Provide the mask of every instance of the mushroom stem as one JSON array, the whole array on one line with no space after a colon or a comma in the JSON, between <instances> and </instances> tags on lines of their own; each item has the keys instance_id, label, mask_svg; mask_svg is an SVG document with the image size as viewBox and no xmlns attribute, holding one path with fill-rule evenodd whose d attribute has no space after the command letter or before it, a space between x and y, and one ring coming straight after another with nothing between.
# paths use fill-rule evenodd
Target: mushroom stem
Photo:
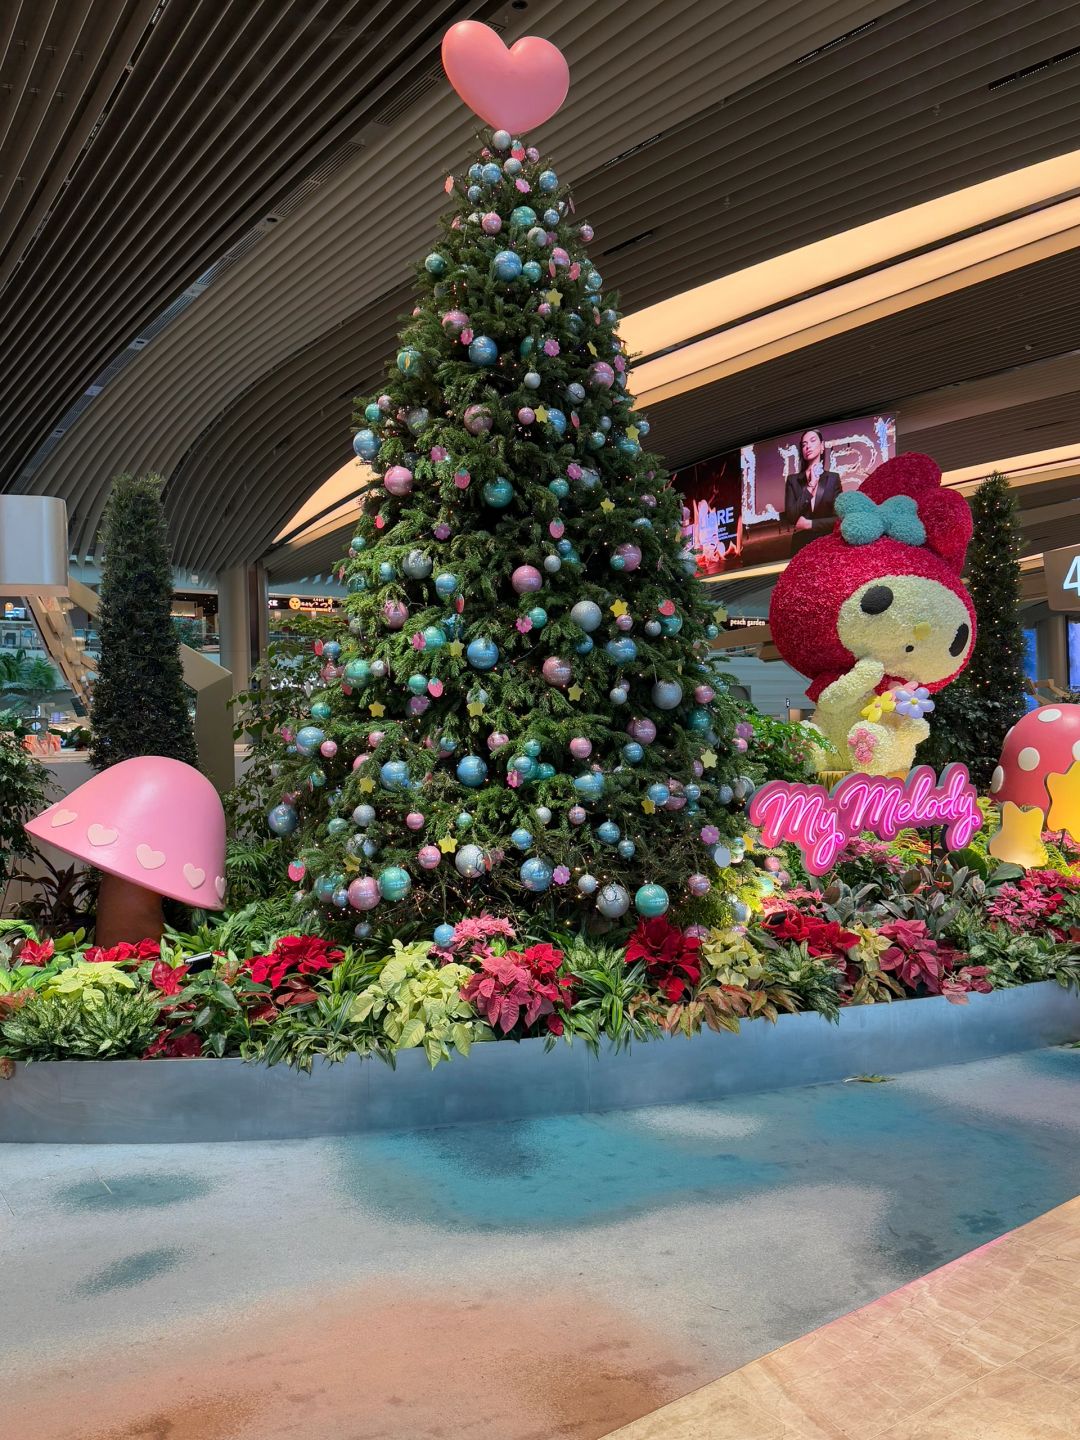
<instances>
[{"instance_id":1,"label":"mushroom stem","mask_svg":"<svg viewBox=\"0 0 1080 1440\"><path fill-rule=\"evenodd\" d=\"M163 932L164 924L160 894L123 878L102 872L95 927L95 943L107 948L123 941L134 943L144 939L159 940Z\"/></svg>"}]
</instances>

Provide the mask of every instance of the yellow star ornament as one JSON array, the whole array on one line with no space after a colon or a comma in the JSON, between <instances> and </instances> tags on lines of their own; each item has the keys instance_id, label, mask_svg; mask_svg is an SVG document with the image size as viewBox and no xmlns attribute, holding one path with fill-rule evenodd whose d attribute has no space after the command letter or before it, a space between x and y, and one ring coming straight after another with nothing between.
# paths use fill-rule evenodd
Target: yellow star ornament
<instances>
[{"instance_id":1,"label":"yellow star ornament","mask_svg":"<svg viewBox=\"0 0 1080 1440\"><path fill-rule=\"evenodd\" d=\"M618 599L609 607L612 614L616 619L628 613L628 604L622 599Z\"/></svg>"},{"instance_id":2,"label":"yellow star ornament","mask_svg":"<svg viewBox=\"0 0 1080 1440\"><path fill-rule=\"evenodd\" d=\"M1051 800L1051 804L1047 819L1047 828L1053 831L1065 831L1076 841L1080 836L1080 759L1064 774L1052 774L1047 777L1046 784Z\"/></svg>"},{"instance_id":3,"label":"yellow star ornament","mask_svg":"<svg viewBox=\"0 0 1080 1440\"><path fill-rule=\"evenodd\" d=\"M534 412L536 419L542 423L547 421L549 413L545 407L541 405L536 408Z\"/></svg>"},{"instance_id":4,"label":"yellow star ornament","mask_svg":"<svg viewBox=\"0 0 1080 1440\"><path fill-rule=\"evenodd\" d=\"M556 308L561 306L562 296L560 292L555 289L545 292L544 298L549 304Z\"/></svg>"},{"instance_id":5,"label":"yellow star ornament","mask_svg":"<svg viewBox=\"0 0 1080 1440\"><path fill-rule=\"evenodd\" d=\"M579 685L575 684L568 688L567 694L570 700L575 702L580 700L583 696L584 692Z\"/></svg>"},{"instance_id":6,"label":"yellow star ornament","mask_svg":"<svg viewBox=\"0 0 1080 1440\"><path fill-rule=\"evenodd\" d=\"M375 788L374 782L370 777L366 777L360 780L358 788L360 792L364 794L369 794L373 792Z\"/></svg>"},{"instance_id":7,"label":"yellow star ornament","mask_svg":"<svg viewBox=\"0 0 1080 1440\"><path fill-rule=\"evenodd\" d=\"M655 802L646 796L641 802L641 807L644 813L650 815L654 814L657 808Z\"/></svg>"},{"instance_id":8,"label":"yellow star ornament","mask_svg":"<svg viewBox=\"0 0 1080 1440\"><path fill-rule=\"evenodd\" d=\"M469 716L475 718L483 714L484 707L483 702L477 701L467 703L467 709Z\"/></svg>"},{"instance_id":9,"label":"yellow star ornament","mask_svg":"<svg viewBox=\"0 0 1080 1440\"><path fill-rule=\"evenodd\" d=\"M438 843L440 851L444 854L454 853L457 848L457 841L455 837L447 835L441 838Z\"/></svg>"},{"instance_id":10,"label":"yellow star ornament","mask_svg":"<svg viewBox=\"0 0 1080 1440\"><path fill-rule=\"evenodd\" d=\"M1029 868L1040 868L1047 862L1047 852L1041 840L1044 817L1042 811L1032 807L1022 808L1010 801L1004 801L1002 808L1002 825L989 842L988 851L997 859Z\"/></svg>"},{"instance_id":11,"label":"yellow star ornament","mask_svg":"<svg viewBox=\"0 0 1080 1440\"><path fill-rule=\"evenodd\" d=\"M595 346L592 342L588 342L587 346L588 352L594 356L597 356L598 352Z\"/></svg>"},{"instance_id":12,"label":"yellow star ornament","mask_svg":"<svg viewBox=\"0 0 1080 1440\"><path fill-rule=\"evenodd\" d=\"M703 768L707 769L716 768L718 757L711 749L707 749L700 757Z\"/></svg>"},{"instance_id":13,"label":"yellow star ornament","mask_svg":"<svg viewBox=\"0 0 1080 1440\"><path fill-rule=\"evenodd\" d=\"M616 508L614 502L607 498L606 498L601 502L600 509L606 513L610 513Z\"/></svg>"},{"instance_id":14,"label":"yellow star ornament","mask_svg":"<svg viewBox=\"0 0 1080 1440\"><path fill-rule=\"evenodd\" d=\"M373 718L381 718L385 713L385 706L379 702L372 702L369 706L369 712Z\"/></svg>"},{"instance_id":15,"label":"yellow star ornament","mask_svg":"<svg viewBox=\"0 0 1080 1440\"><path fill-rule=\"evenodd\" d=\"M460 658L464 651L464 646L462 642L458 640L453 640L447 647L448 653L454 658Z\"/></svg>"},{"instance_id":16,"label":"yellow star ornament","mask_svg":"<svg viewBox=\"0 0 1080 1440\"><path fill-rule=\"evenodd\" d=\"M632 425L627 427L625 432L628 438L635 442L638 440L640 432L638 426Z\"/></svg>"}]
</instances>

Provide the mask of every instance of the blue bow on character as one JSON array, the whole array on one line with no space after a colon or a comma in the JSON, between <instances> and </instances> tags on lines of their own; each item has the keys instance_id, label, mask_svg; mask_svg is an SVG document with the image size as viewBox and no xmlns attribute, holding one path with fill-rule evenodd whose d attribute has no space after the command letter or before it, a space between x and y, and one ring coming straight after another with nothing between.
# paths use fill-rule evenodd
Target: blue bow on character
<instances>
[{"instance_id":1,"label":"blue bow on character","mask_svg":"<svg viewBox=\"0 0 1080 1440\"><path fill-rule=\"evenodd\" d=\"M911 496L904 495L892 496L879 504L858 490L841 494L835 502L835 512L841 519L840 534L851 545L870 544L885 535L908 545L920 546L926 543L926 530L919 517L916 502Z\"/></svg>"}]
</instances>

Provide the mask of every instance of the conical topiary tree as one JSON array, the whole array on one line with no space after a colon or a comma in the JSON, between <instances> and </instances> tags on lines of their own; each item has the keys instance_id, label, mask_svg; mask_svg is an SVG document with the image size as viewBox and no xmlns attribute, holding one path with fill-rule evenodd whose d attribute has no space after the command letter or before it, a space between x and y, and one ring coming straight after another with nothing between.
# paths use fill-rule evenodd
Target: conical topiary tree
<instances>
[{"instance_id":1,"label":"conical topiary tree","mask_svg":"<svg viewBox=\"0 0 1080 1440\"><path fill-rule=\"evenodd\" d=\"M977 786L985 788L999 759L1005 734L1027 710L1026 691L1023 669L1024 641L1020 610L1021 590L1020 559L1022 536L1016 499L1006 476L995 472L978 487L971 500L974 526L966 564L966 582L976 611L977 637L968 666L958 679L938 696L929 740L919 749L918 760L940 767L952 760L965 761Z\"/></svg>"},{"instance_id":2,"label":"conical topiary tree","mask_svg":"<svg viewBox=\"0 0 1080 1440\"><path fill-rule=\"evenodd\" d=\"M290 835L291 876L313 891L327 925L373 908L429 926L487 906L544 909L551 918L662 914L670 900L705 892L740 849L738 808L752 787L739 773L736 705L707 663L709 603L680 533L681 503L658 459L641 447L649 428L627 392L628 361L617 335L618 313L586 251L593 229L575 218L570 193L533 148L496 131L462 180L447 183L453 201L433 250L418 268L418 298L382 392L359 406L354 448L378 476L340 573L347 586L348 634L322 647L321 685L286 729L271 829Z\"/></svg>"},{"instance_id":3,"label":"conical topiary tree","mask_svg":"<svg viewBox=\"0 0 1080 1440\"><path fill-rule=\"evenodd\" d=\"M161 755L196 764L196 749L176 634L170 617L172 582L160 477L121 475L115 480L103 521L104 558L97 625L101 655L92 694L90 757L95 768L101 769L134 756Z\"/></svg>"}]
</instances>

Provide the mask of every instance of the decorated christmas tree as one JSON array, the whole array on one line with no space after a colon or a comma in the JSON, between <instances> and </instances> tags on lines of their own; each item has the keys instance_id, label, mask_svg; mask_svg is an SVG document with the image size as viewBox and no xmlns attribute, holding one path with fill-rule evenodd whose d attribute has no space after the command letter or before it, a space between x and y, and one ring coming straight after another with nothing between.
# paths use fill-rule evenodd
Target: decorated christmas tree
<instances>
[{"instance_id":1,"label":"decorated christmas tree","mask_svg":"<svg viewBox=\"0 0 1080 1440\"><path fill-rule=\"evenodd\" d=\"M661 915L673 901L705 894L741 851L742 806L753 786L738 768L737 708L708 663L710 603L681 534L681 503L657 457L644 448L649 422L634 409L616 302L586 252L594 231L576 215L571 191L534 147L503 130L488 132L466 175L445 181L450 203L437 241L417 269L418 296L381 393L358 404L354 450L376 476L340 574L347 588L348 633L319 645L321 686L285 730L278 778L287 798L270 812L271 829L289 837L290 876L314 894L327 924L386 919L424 932L478 910L540 911L552 919Z\"/></svg>"}]
</instances>

